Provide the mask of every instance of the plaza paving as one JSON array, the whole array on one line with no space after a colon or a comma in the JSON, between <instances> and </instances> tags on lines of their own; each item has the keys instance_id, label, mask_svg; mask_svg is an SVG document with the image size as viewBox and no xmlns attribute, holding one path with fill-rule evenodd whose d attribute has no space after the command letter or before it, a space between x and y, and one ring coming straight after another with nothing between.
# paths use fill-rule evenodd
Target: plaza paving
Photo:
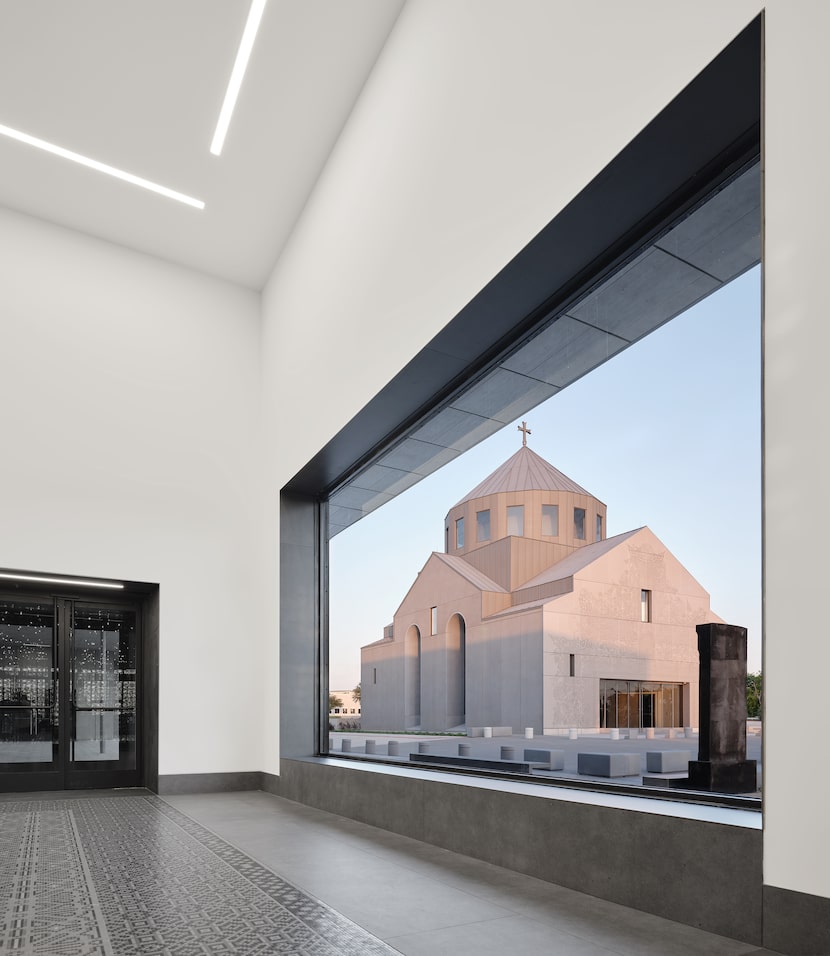
<instances>
[{"instance_id":1,"label":"plaza paving","mask_svg":"<svg viewBox=\"0 0 830 956\"><path fill-rule=\"evenodd\" d=\"M580 733L576 739L569 739L567 730L560 734L536 735L531 739L526 739L523 733L489 738L452 735L363 733L358 731L330 732L330 753L344 753L343 740L350 741L350 756L359 758L389 760L405 764L411 763L409 755L419 753L419 744L428 744L430 755L457 756L459 743L470 744L470 756L488 760L499 760L502 746L515 748L515 760L522 760L524 748L564 751L564 769L559 771L532 770L533 775L549 779L573 779L608 783L609 778L578 774L577 753L636 753L640 755L640 774L610 778L612 782L636 786L643 786L643 775L646 771L646 754L650 751L688 751L692 761L698 758L698 735L668 737L668 731L656 729L653 738L647 738L644 732L630 731L631 737L612 741L608 732ZM756 760L758 767L758 791L754 794L760 796L762 765L762 736L760 723L749 721L747 736L747 759ZM397 741L399 755L388 755L388 741ZM374 741L376 753L366 755L366 741ZM661 775L647 773L650 778Z\"/></svg>"}]
</instances>

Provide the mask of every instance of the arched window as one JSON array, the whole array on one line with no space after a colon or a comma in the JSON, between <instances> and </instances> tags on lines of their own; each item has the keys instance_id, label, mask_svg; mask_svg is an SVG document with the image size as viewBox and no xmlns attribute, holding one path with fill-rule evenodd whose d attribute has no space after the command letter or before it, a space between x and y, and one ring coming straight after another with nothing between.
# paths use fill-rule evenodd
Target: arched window
<instances>
[{"instance_id":1,"label":"arched window","mask_svg":"<svg viewBox=\"0 0 830 956\"><path fill-rule=\"evenodd\" d=\"M406 631L404 642L405 719L407 729L419 727L421 722L421 634L419 628L413 624Z\"/></svg>"},{"instance_id":2,"label":"arched window","mask_svg":"<svg viewBox=\"0 0 830 956\"><path fill-rule=\"evenodd\" d=\"M447 661L447 708L448 728L464 724L466 720L466 627L464 619L459 613L452 615L448 622L446 647Z\"/></svg>"}]
</instances>

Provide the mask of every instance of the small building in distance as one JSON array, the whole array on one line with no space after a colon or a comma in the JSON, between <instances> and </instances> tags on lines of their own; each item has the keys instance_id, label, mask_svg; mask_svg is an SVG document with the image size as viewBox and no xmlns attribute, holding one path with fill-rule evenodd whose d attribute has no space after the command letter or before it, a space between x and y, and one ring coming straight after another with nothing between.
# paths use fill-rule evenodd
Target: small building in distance
<instances>
[{"instance_id":1,"label":"small building in distance","mask_svg":"<svg viewBox=\"0 0 830 956\"><path fill-rule=\"evenodd\" d=\"M357 698L353 690L333 690L329 692L330 703L337 702L334 706L330 706L329 723L334 729L338 729L344 721L347 726L361 723L361 699Z\"/></svg>"},{"instance_id":2,"label":"small building in distance","mask_svg":"<svg viewBox=\"0 0 830 956\"><path fill-rule=\"evenodd\" d=\"M524 445L450 510L445 519L445 553L432 552L379 640L361 648L362 729L390 732L415 729L438 732L468 726L508 726L543 733L574 727L583 729L697 726L699 658L695 625L722 620L710 610L710 596L647 526L606 538L606 505Z\"/></svg>"}]
</instances>

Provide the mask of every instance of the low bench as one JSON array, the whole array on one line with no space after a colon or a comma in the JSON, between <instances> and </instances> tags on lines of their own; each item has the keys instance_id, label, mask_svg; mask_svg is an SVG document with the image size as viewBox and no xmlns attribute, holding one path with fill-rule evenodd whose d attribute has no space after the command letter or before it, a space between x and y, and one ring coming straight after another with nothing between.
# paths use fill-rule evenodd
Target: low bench
<instances>
[{"instance_id":1,"label":"low bench","mask_svg":"<svg viewBox=\"0 0 830 956\"><path fill-rule=\"evenodd\" d=\"M511 761L473 757L412 753L409 756L410 761L428 764L436 764L487 770L502 771L530 774L532 767L531 761Z\"/></svg>"},{"instance_id":2,"label":"low bench","mask_svg":"<svg viewBox=\"0 0 830 956\"><path fill-rule=\"evenodd\" d=\"M607 777L638 776L641 772L641 755L637 753L578 753L578 774Z\"/></svg>"},{"instance_id":3,"label":"low bench","mask_svg":"<svg viewBox=\"0 0 830 956\"><path fill-rule=\"evenodd\" d=\"M564 770L564 751L556 750L525 748L523 754L523 759L528 762L544 764L547 769L556 770Z\"/></svg>"},{"instance_id":4,"label":"low bench","mask_svg":"<svg viewBox=\"0 0 830 956\"><path fill-rule=\"evenodd\" d=\"M646 756L646 770L650 773L675 773L688 771L688 766L691 755L688 750L674 750L670 751L647 751Z\"/></svg>"}]
</instances>

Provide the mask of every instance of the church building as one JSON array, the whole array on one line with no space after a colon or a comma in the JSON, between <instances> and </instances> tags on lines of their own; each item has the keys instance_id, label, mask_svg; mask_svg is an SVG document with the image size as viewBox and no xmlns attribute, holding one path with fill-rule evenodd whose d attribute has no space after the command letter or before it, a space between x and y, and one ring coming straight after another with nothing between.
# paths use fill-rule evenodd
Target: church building
<instances>
[{"instance_id":1,"label":"church building","mask_svg":"<svg viewBox=\"0 0 830 956\"><path fill-rule=\"evenodd\" d=\"M709 594L647 526L606 538L606 505L527 447L527 429L523 422L523 447L456 504L445 517L445 553L432 552L383 633L383 638L361 649L362 729L388 732L413 729L437 732L472 726L532 727L539 734L565 729L632 728L697 726L699 660L695 625L721 620L710 609Z\"/></svg>"}]
</instances>

